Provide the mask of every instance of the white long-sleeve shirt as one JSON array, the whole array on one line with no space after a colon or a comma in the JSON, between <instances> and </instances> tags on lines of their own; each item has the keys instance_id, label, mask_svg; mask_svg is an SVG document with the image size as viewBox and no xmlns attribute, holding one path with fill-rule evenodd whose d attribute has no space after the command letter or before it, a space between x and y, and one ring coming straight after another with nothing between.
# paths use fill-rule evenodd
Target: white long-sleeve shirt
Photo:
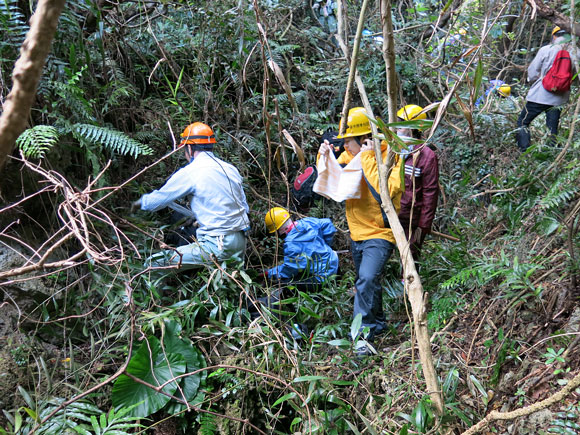
<instances>
[{"instance_id":1,"label":"white long-sleeve shirt","mask_svg":"<svg viewBox=\"0 0 580 435\"><path fill-rule=\"evenodd\" d=\"M248 216L249 210L242 184L242 177L234 166L219 159L211 152L202 152L190 163L172 175L163 187L148 194L143 195L141 199L141 209L149 211L155 211L165 207L174 201L191 194L191 208L196 217L199 227L196 235L220 235L247 229L250 223Z\"/></svg>"}]
</instances>

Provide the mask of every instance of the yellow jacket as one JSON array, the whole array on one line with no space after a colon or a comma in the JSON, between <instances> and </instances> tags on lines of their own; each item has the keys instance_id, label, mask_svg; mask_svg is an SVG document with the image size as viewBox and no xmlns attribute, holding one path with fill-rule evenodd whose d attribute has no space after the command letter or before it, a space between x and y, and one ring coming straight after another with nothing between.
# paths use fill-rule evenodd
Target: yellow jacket
<instances>
[{"instance_id":1,"label":"yellow jacket","mask_svg":"<svg viewBox=\"0 0 580 435\"><path fill-rule=\"evenodd\" d=\"M352 240L357 241L372 239L384 239L396 243L391 228L385 228L386 214L383 220L382 208L373 194L380 198L378 169L374 150L361 152L361 162L365 181L361 182L361 198L346 200L346 216ZM397 154L396 159L388 180L389 195L398 214L400 207L400 200L405 187L401 182L401 167L403 160ZM341 164L347 164L354 158L346 149L336 160ZM386 162L387 148L385 141L381 145L383 162Z\"/></svg>"}]
</instances>

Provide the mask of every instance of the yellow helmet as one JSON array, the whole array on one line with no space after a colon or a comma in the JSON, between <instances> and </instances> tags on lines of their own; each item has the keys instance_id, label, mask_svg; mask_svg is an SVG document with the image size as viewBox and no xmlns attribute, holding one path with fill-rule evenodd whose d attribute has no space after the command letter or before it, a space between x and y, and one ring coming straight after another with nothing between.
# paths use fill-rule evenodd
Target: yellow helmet
<instances>
[{"instance_id":1,"label":"yellow helmet","mask_svg":"<svg viewBox=\"0 0 580 435\"><path fill-rule=\"evenodd\" d=\"M265 222L267 229L269 233L273 233L283 226L283 224L290 219L290 214L286 209L279 207L274 207L268 211L265 217Z\"/></svg>"},{"instance_id":2,"label":"yellow helmet","mask_svg":"<svg viewBox=\"0 0 580 435\"><path fill-rule=\"evenodd\" d=\"M561 30L562 29L558 26L555 26L552 31L551 35L553 36L553 35Z\"/></svg>"},{"instance_id":3,"label":"yellow helmet","mask_svg":"<svg viewBox=\"0 0 580 435\"><path fill-rule=\"evenodd\" d=\"M499 94L505 97L509 97L511 94L511 86L507 85L503 84L505 85L502 85L497 89Z\"/></svg>"},{"instance_id":4,"label":"yellow helmet","mask_svg":"<svg viewBox=\"0 0 580 435\"><path fill-rule=\"evenodd\" d=\"M367 116L365 109L362 107L356 107L349 110L347 121L347 127L343 135L337 135L338 140L339 139L362 136L371 133L371 129L370 122ZM339 132L342 129L343 119L341 119L339 128Z\"/></svg>"},{"instance_id":5,"label":"yellow helmet","mask_svg":"<svg viewBox=\"0 0 580 435\"><path fill-rule=\"evenodd\" d=\"M467 30L464 28L460 28L458 31L459 34L463 36L465 36L467 34Z\"/></svg>"},{"instance_id":6,"label":"yellow helmet","mask_svg":"<svg viewBox=\"0 0 580 435\"><path fill-rule=\"evenodd\" d=\"M417 105L409 104L400 109L397 113L398 117L406 121L417 120L424 120L428 118L425 113L418 114L424 109Z\"/></svg>"}]
</instances>

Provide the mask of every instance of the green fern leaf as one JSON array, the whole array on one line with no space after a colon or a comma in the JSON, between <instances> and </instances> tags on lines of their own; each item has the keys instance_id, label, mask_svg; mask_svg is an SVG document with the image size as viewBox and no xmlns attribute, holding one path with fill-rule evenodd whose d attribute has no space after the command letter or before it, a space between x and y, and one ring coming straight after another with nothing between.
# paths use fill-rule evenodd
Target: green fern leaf
<instances>
[{"instance_id":1,"label":"green fern leaf","mask_svg":"<svg viewBox=\"0 0 580 435\"><path fill-rule=\"evenodd\" d=\"M546 210L553 210L562 208L575 197L580 190L578 186L578 182L580 177L580 168L576 163L571 170L565 172L561 175L558 178L539 202L540 207Z\"/></svg>"},{"instance_id":2,"label":"green fern leaf","mask_svg":"<svg viewBox=\"0 0 580 435\"><path fill-rule=\"evenodd\" d=\"M58 101L70 111L75 120L89 120L94 119L93 110L91 104L84 96L84 92L78 85L79 77L76 77L81 73L77 73L73 78L69 79L67 83L57 82L55 81L51 82L51 86L59 97Z\"/></svg>"},{"instance_id":3,"label":"green fern leaf","mask_svg":"<svg viewBox=\"0 0 580 435\"><path fill-rule=\"evenodd\" d=\"M215 421L215 416L211 414L201 414L199 421L200 425L200 429L198 433L201 435L213 435L217 433L217 425Z\"/></svg>"},{"instance_id":4,"label":"green fern leaf","mask_svg":"<svg viewBox=\"0 0 580 435\"><path fill-rule=\"evenodd\" d=\"M5 0L0 3L0 30L2 34L2 41L0 44L0 52L4 53L3 47L10 47L13 49L21 46L29 29L26 18L20 9L19 2L14 0L12 1Z\"/></svg>"},{"instance_id":5,"label":"green fern leaf","mask_svg":"<svg viewBox=\"0 0 580 435\"><path fill-rule=\"evenodd\" d=\"M58 141L59 137L57 130L53 126L39 125L26 130L18 137L16 144L26 158L44 158L44 153L54 147Z\"/></svg>"},{"instance_id":6,"label":"green fern leaf","mask_svg":"<svg viewBox=\"0 0 580 435\"><path fill-rule=\"evenodd\" d=\"M77 124L73 126L73 130L76 136L93 144L102 146L122 155L130 155L136 158L140 155L149 155L153 152L151 148L129 137L121 132L104 127L87 124Z\"/></svg>"}]
</instances>

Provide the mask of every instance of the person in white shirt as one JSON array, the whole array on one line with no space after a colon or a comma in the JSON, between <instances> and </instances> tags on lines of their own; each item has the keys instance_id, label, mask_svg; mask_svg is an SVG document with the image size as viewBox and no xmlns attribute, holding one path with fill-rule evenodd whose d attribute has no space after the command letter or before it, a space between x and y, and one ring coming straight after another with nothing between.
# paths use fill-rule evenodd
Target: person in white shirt
<instances>
[{"instance_id":1,"label":"person in white shirt","mask_svg":"<svg viewBox=\"0 0 580 435\"><path fill-rule=\"evenodd\" d=\"M526 103L517 121L516 141L520 151L525 152L530 145L531 137L529 126L536 117L542 113L546 112L546 125L550 131L550 135L548 139L548 145L555 146L561 111L560 107L568 103L571 94L570 90L563 92L551 92L544 88L542 81L552 66L559 51L563 49L568 51L571 57L572 68L571 75L577 74L574 67L578 60L578 50L569 41L568 32L557 26L552 31L551 43L541 48L528 68L528 82L532 83L526 98Z\"/></svg>"},{"instance_id":2,"label":"person in white shirt","mask_svg":"<svg viewBox=\"0 0 580 435\"><path fill-rule=\"evenodd\" d=\"M151 265L156 267L176 265L181 271L205 265L213 265L212 255L218 262L233 258L242 263L246 244L245 233L249 228L249 210L242 184L242 177L234 166L217 158L213 153L213 147L217 142L213 131L208 125L197 122L188 126L181 135L182 139L179 148L183 147L189 164L174 173L161 188L143 196L133 203L133 207L148 211L156 211L170 205L176 200L191 195L190 206L198 225L197 238L193 243L157 254L150 258Z\"/></svg>"}]
</instances>

